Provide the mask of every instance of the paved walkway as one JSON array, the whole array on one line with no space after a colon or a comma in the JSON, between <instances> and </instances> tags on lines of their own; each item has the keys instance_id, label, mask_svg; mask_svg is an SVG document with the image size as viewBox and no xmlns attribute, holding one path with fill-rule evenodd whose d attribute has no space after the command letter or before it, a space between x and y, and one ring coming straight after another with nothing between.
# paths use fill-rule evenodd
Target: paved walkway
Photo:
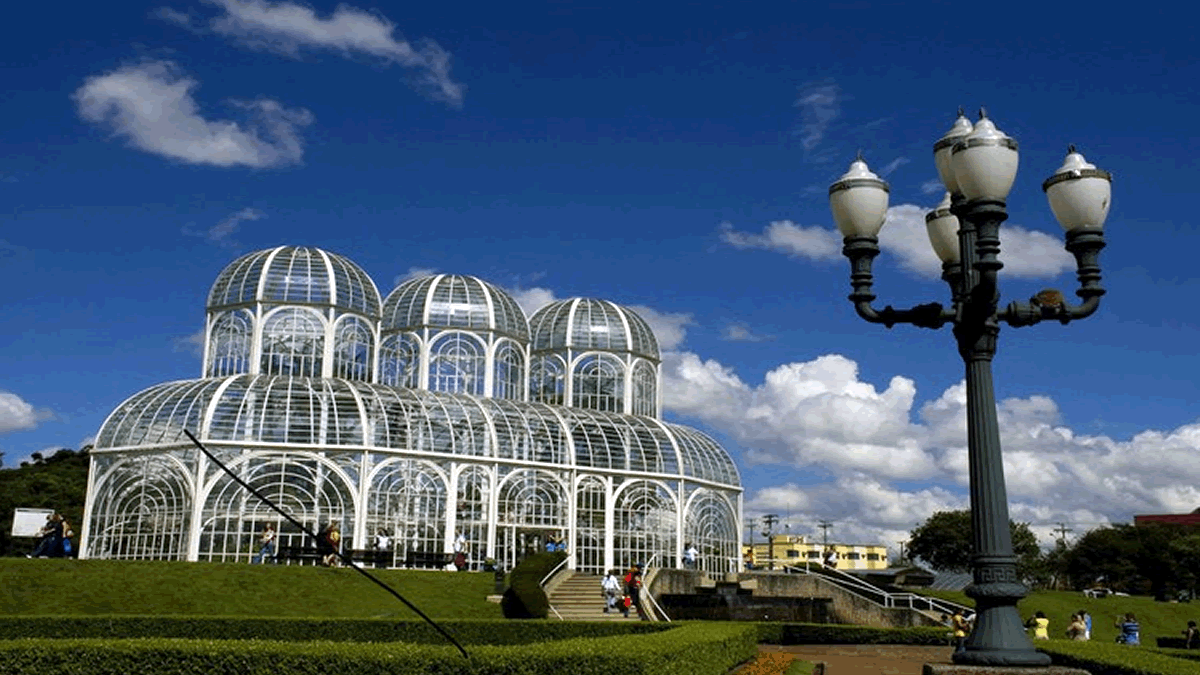
<instances>
[{"instance_id":1,"label":"paved walkway","mask_svg":"<svg viewBox=\"0 0 1200 675\"><path fill-rule=\"evenodd\" d=\"M921 675L925 663L951 663L952 647L883 645L759 645L760 652L784 652L795 655L797 659L812 662L824 661L827 665L826 675Z\"/></svg>"}]
</instances>

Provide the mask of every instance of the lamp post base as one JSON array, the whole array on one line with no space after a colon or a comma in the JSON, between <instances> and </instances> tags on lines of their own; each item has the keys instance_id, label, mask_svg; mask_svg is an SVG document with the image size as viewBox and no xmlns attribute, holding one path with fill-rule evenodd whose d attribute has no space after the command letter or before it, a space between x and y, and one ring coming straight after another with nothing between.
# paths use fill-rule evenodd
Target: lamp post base
<instances>
[{"instance_id":1,"label":"lamp post base","mask_svg":"<svg viewBox=\"0 0 1200 675\"><path fill-rule=\"evenodd\" d=\"M1064 666L1024 666L989 666L950 664L924 664L922 675L1089 675L1088 671Z\"/></svg>"}]
</instances>

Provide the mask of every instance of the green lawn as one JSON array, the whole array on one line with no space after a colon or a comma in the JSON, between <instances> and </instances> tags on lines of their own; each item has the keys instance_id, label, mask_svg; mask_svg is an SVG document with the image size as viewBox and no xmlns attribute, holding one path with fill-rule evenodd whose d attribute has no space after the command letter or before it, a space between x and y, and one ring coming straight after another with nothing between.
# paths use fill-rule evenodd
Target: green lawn
<instances>
[{"instance_id":1,"label":"green lawn","mask_svg":"<svg viewBox=\"0 0 1200 675\"><path fill-rule=\"evenodd\" d=\"M1064 633L1071 615L1081 609L1087 610L1093 618L1092 640L1113 643L1118 632L1114 625L1117 617L1127 612L1135 613L1141 626L1142 645L1154 646L1156 637L1180 637L1188 620L1200 621L1200 602L1186 603L1163 603L1144 596L1093 598L1087 598L1080 592L1056 591L1034 591L1019 603L1018 607L1022 617L1027 619L1037 611L1043 611L1050 620L1050 631L1053 639L1066 639ZM923 590L924 594L974 606L973 602L961 592Z\"/></svg>"},{"instance_id":2,"label":"green lawn","mask_svg":"<svg viewBox=\"0 0 1200 675\"><path fill-rule=\"evenodd\" d=\"M0 615L74 615L115 614L225 616L417 617L411 610L354 570L311 567L155 561L127 561L0 558ZM434 618L502 618L500 606L485 599L495 589L492 573L381 570L372 572L423 611Z\"/></svg>"}]
</instances>

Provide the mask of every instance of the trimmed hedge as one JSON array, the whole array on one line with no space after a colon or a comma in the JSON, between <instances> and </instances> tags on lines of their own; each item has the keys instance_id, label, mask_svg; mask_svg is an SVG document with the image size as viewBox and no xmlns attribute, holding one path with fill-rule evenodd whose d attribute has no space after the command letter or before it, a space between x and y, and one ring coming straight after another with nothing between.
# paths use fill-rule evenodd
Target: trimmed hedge
<instances>
[{"instance_id":1,"label":"trimmed hedge","mask_svg":"<svg viewBox=\"0 0 1200 675\"><path fill-rule=\"evenodd\" d=\"M564 551L538 553L528 556L515 566L509 576L509 586L502 598L501 606L506 618L546 618L550 607L548 599L540 584L541 580L567 557Z\"/></svg>"},{"instance_id":2,"label":"trimmed hedge","mask_svg":"<svg viewBox=\"0 0 1200 675\"><path fill-rule=\"evenodd\" d=\"M422 620L350 619L231 617L116 616L42 617L0 616L0 639L23 638L173 638L219 640L250 639L291 642L320 640L338 642L402 642L426 644L446 644L445 638ZM640 622L539 622L516 624L502 620L445 620L438 623L461 643L487 645L516 645L584 637L599 637L659 632L672 628L671 624Z\"/></svg>"},{"instance_id":3,"label":"trimmed hedge","mask_svg":"<svg viewBox=\"0 0 1200 675\"><path fill-rule=\"evenodd\" d=\"M722 675L757 652L756 632L751 624L704 623L686 625L661 632L603 638L580 638L523 645L469 647L470 659L464 659L454 647L415 643L359 644L344 642L217 641L158 638L122 640L80 639L33 639L0 641L0 672L12 675L208 675L212 673L247 675L322 675L326 674L385 675L431 674L444 675L563 675Z\"/></svg>"},{"instance_id":4,"label":"trimmed hedge","mask_svg":"<svg viewBox=\"0 0 1200 675\"><path fill-rule=\"evenodd\" d=\"M1084 669L1093 675L1196 675L1198 668L1195 662L1142 647L1108 643L1063 641L1052 641L1039 644L1039 650L1050 654L1054 664Z\"/></svg>"},{"instance_id":5,"label":"trimmed hedge","mask_svg":"<svg viewBox=\"0 0 1200 675\"><path fill-rule=\"evenodd\" d=\"M759 642L786 645L813 644L884 644L907 645L946 645L946 631L945 627L877 628L853 625L830 624L758 623Z\"/></svg>"}]
</instances>

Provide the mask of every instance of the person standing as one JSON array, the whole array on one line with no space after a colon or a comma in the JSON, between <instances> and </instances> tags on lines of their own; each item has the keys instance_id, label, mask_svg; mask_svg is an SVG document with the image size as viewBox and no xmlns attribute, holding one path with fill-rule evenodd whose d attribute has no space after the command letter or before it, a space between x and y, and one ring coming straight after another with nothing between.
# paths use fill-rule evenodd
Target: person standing
<instances>
[{"instance_id":1,"label":"person standing","mask_svg":"<svg viewBox=\"0 0 1200 675\"><path fill-rule=\"evenodd\" d=\"M951 625L955 642L955 652L960 652L965 651L965 642L970 630L970 625L960 609L956 609L951 621Z\"/></svg>"},{"instance_id":2,"label":"person standing","mask_svg":"<svg viewBox=\"0 0 1200 675\"><path fill-rule=\"evenodd\" d=\"M1196 621L1191 620L1187 622L1187 627L1183 633L1185 641L1185 649L1196 649L1200 648L1200 630L1198 630Z\"/></svg>"},{"instance_id":3,"label":"person standing","mask_svg":"<svg viewBox=\"0 0 1200 675\"><path fill-rule=\"evenodd\" d=\"M1026 622L1025 627L1033 629L1033 639L1038 640L1050 640L1049 627L1050 621L1040 609L1035 615Z\"/></svg>"},{"instance_id":4,"label":"person standing","mask_svg":"<svg viewBox=\"0 0 1200 675\"><path fill-rule=\"evenodd\" d=\"M1076 641L1085 641L1088 639L1086 626L1080 613L1072 614L1071 621L1066 631L1066 636L1070 639Z\"/></svg>"},{"instance_id":5,"label":"person standing","mask_svg":"<svg viewBox=\"0 0 1200 675\"><path fill-rule=\"evenodd\" d=\"M642 613L640 602L640 591L642 583L642 566L639 564L634 564L629 570L624 577L625 593L627 600L626 606L623 609L623 614L627 617L631 608L635 609L639 615L645 618Z\"/></svg>"},{"instance_id":6,"label":"person standing","mask_svg":"<svg viewBox=\"0 0 1200 675\"><path fill-rule=\"evenodd\" d=\"M693 570L697 569L698 551L693 545L689 543L684 550L684 565L686 569Z\"/></svg>"},{"instance_id":7,"label":"person standing","mask_svg":"<svg viewBox=\"0 0 1200 675\"><path fill-rule=\"evenodd\" d=\"M606 575L602 580L602 591L605 601L604 613L609 613L612 609L616 608L621 595L621 582L617 575L616 570L609 570Z\"/></svg>"},{"instance_id":8,"label":"person standing","mask_svg":"<svg viewBox=\"0 0 1200 675\"><path fill-rule=\"evenodd\" d=\"M1123 618L1119 617L1115 623L1115 627L1120 629L1120 633L1117 637L1116 641L1121 644L1132 645L1136 646L1140 644L1140 626L1136 619L1135 614L1131 612L1125 614Z\"/></svg>"},{"instance_id":9,"label":"person standing","mask_svg":"<svg viewBox=\"0 0 1200 675\"><path fill-rule=\"evenodd\" d=\"M339 550L341 537L339 524L335 522L331 522L323 529L318 538L318 552L322 555L321 564L328 567L337 567L338 559L337 551Z\"/></svg>"},{"instance_id":10,"label":"person standing","mask_svg":"<svg viewBox=\"0 0 1200 675\"><path fill-rule=\"evenodd\" d=\"M838 552L831 546L826 552L824 562L825 566L831 569L836 569L838 562Z\"/></svg>"},{"instance_id":11,"label":"person standing","mask_svg":"<svg viewBox=\"0 0 1200 675\"><path fill-rule=\"evenodd\" d=\"M274 523L267 522L258 540L260 550L252 560L252 564L262 564L274 556L275 551L276 535L277 535Z\"/></svg>"}]
</instances>

